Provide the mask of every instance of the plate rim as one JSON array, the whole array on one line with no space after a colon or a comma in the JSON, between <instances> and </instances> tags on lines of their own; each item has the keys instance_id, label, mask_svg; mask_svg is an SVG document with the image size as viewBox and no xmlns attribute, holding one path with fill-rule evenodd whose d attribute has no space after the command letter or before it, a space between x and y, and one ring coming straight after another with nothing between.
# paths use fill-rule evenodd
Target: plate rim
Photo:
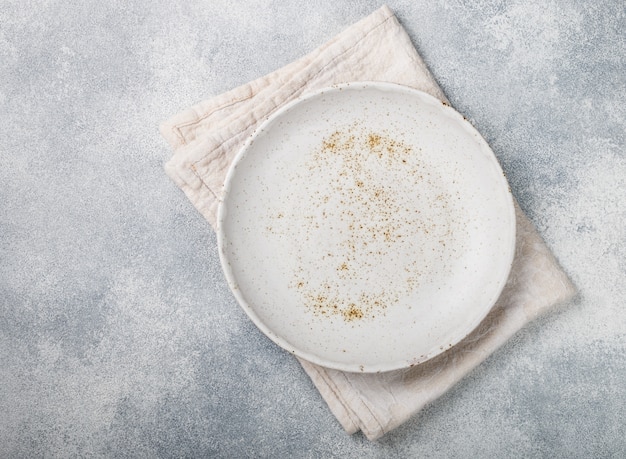
<instances>
[{"instance_id":1,"label":"plate rim","mask_svg":"<svg viewBox=\"0 0 626 459\"><path fill-rule=\"evenodd\" d=\"M236 154L228 168L221 194L218 199L216 234L220 264L230 290L250 320L269 338L280 347L306 361L326 368L349 372L368 373L379 373L403 369L423 363L455 347L474 331L491 311L500 297L509 277L515 256L516 242L516 214L513 196L505 174L499 161L489 144L473 125L462 115L446 102L423 91L401 84L372 81L359 81L340 83L306 92L283 105L267 116L248 137L243 145ZM396 92L410 93L439 104L442 110L458 120L464 127L477 136L477 141L482 144L491 161L503 175L506 186L503 191L507 197L509 214L510 229L509 252L506 267L494 291L494 296L481 314L466 327L452 343L444 347L437 345L428 353L419 355L412 359L402 359L382 364L368 365L357 363L348 364L325 359L317 355L297 349L264 323L245 299L233 273L226 254L225 245L228 239L222 226L226 216L226 202L238 165L243 159L258 136L262 133L276 120L301 103L329 93L352 89L364 90L368 88Z\"/></svg>"}]
</instances>

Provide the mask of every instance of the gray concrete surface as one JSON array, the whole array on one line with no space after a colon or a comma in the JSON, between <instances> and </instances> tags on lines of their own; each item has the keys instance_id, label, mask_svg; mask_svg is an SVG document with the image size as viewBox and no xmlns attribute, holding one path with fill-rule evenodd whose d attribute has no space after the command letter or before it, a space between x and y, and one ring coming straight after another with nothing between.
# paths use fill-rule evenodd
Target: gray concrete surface
<instances>
[{"instance_id":1,"label":"gray concrete surface","mask_svg":"<svg viewBox=\"0 0 626 459\"><path fill-rule=\"evenodd\" d=\"M455 388L396 431L375 443L343 432L297 363L257 331L234 301L220 272L215 237L206 223L162 170L170 151L157 132L158 123L191 104L262 75L297 58L381 5L375 2L317 0L306 2L244 1L134 2L1 0L0 5L0 457L626 457L626 41L626 11L623 0L473 1L399 1L390 3L452 102L487 137L506 171L517 198L581 291L578 300L530 325Z\"/></svg>"}]
</instances>

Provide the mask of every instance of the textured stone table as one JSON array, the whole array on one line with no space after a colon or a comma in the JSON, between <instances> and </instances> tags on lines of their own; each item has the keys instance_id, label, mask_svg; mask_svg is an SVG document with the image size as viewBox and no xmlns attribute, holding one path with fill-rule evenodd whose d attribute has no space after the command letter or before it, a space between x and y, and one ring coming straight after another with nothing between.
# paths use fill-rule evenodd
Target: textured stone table
<instances>
[{"instance_id":1,"label":"textured stone table","mask_svg":"<svg viewBox=\"0 0 626 459\"><path fill-rule=\"evenodd\" d=\"M296 361L265 338L239 309L221 274L214 236L209 226L162 170L170 151L157 131L158 123L187 106L269 72L306 53L381 5L374 2L182 2L60 2L0 2L0 457L61 457L84 456L135 457L330 457L624 457L626 453L626 47L626 15L623 1L396 2L391 5L454 106L472 121L491 144L511 182L512 190L581 292L578 300L528 326L454 389L403 426L375 443L344 433Z\"/></svg>"}]
</instances>

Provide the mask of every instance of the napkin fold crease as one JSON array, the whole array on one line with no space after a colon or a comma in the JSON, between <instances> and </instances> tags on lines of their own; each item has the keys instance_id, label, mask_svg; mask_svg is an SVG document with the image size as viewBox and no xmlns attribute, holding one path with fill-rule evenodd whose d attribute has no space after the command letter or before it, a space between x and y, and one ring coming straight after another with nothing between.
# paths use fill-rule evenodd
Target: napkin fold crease
<instances>
[{"instance_id":1,"label":"napkin fold crease","mask_svg":"<svg viewBox=\"0 0 626 459\"><path fill-rule=\"evenodd\" d=\"M174 150L173 157L165 165L166 172L183 191L215 230L217 209L227 171L234 157L257 126L280 107L308 91L350 81L380 81L401 84L418 89L447 102L446 98L412 44L410 38L388 7L384 6L348 28L309 54L265 76L202 102L176 115L161 125L160 132ZM516 203L517 230L515 259L507 284L494 308L477 328L459 344L425 363L407 369L375 374L348 373L325 368L300 359L301 364L339 422L348 433L363 432L368 439L374 440L400 425L444 393L483 361L527 323L552 307L571 299L576 290L531 223Z\"/></svg>"}]
</instances>

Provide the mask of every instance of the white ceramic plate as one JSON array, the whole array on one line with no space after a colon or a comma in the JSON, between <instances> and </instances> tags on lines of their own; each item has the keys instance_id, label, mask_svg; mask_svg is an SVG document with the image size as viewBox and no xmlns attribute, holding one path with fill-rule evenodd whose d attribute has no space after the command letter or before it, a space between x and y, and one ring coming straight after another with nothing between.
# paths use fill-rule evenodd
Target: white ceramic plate
<instances>
[{"instance_id":1,"label":"white ceramic plate","mask_svg":"<svg viewBox=\"0 0 626 459\"><path fill-rule=\"evenodd\" d=\"M223 270L235 297L255 324L277 344L306 360L337 370L371 372L386 371L418 364L452 347L470 333L489 312L506 282L514 254L515 236L515 214L509 187L496 158L482 137L460 114L433 97L407 87L381 83L352 83L319 91L285 106L268 119L242 149L229 171L218 215L218 241Z\"/></svg>"}]
</instances>

